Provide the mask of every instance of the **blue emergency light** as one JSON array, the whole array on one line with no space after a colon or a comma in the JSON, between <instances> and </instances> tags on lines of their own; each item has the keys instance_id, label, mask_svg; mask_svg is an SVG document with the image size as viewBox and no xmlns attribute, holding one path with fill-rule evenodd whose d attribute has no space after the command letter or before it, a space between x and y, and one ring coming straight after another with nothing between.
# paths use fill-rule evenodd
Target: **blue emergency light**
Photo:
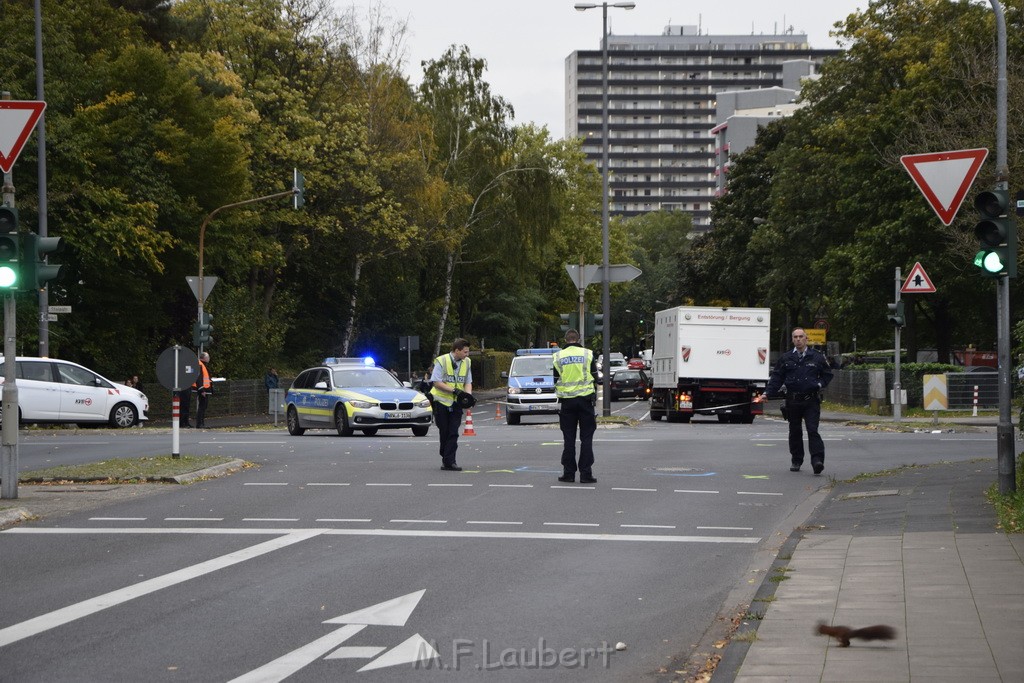
<instances>
[{"instance_id":1,"label":"blue emergency light","mask_svg":"<svg viewBox=\"0 0 1024 683\"><path fill-rule=\"evenodd\" d=\"M329 357L325 358L323 364L326 365L361 365L371 367L375 367L375 362L373 358L369 356L358 358L338 357Z\"/></svg>"},{"instance_id":2,"label":"blue emergency light","mask_svg":"<svg viewBox=\"0 0 1024 683\"><path fill-rule=\"evenodd\" d=\"M547 348L535 349L532 348L528 349L517 349L516 356L530 355L550 355L558 349L552 348Z\"/></svg>"}]
</instances>

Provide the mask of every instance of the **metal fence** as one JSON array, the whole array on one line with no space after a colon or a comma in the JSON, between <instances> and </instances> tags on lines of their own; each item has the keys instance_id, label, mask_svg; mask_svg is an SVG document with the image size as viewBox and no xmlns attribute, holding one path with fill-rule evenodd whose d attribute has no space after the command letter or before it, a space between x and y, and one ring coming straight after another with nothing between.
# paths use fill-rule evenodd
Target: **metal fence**
<instances>
[{"instance_id":1,"label":"metal fence","mask_svg":"<svg viewBox=\"0 0 1024 683\"><path fill-rule=\"evenodd\" d=\"M238 415L259 415L270 414L269 405L269 393L261 379L231 380L213 383L214 392L209 399L206 416L211 417ZM159 420L169 420L171 416L172 402L172 392L159 385L151 384L145 387L145 392L150 402L149 418ZM287 389L294 378L280 377L280 387ZM195 398L193 393L190 414L195 415Z\"/></svg>"},{"instance_id":2,"label":"metal fence","mask_svg":"<svg viewBox=\"0 0 1024 683\"><path fill-rule=\"evenodd\" d=\"M893 382L893 370L880 368L872 370L834 370L834 378L824 392L825 399L843 405L870 407L873 398L888 404ZM977 388L977 407L987 409L998 408L998 372L994 371L961 372L946 373L949 410L970 410L974 405L975 386ZM923 407L923 378L901 374L901 388L906 391L908 407ZM871 374L876 372L876 377L884 373L884 386L879 388L879 379L872 388Z\"/></svg>"}]
</instances>

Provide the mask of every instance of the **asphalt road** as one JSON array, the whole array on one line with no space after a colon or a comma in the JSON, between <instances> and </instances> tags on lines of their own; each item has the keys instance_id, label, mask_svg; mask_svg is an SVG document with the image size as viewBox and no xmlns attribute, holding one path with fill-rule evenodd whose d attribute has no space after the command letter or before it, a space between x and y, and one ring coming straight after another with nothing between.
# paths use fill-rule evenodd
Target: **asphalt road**
<instances>
[{"instance_id":1,"label":"asphalt road","mask_svg":"<svg viewBox=\"0 0 1024 683\"><path fill-rule=\"evenodd\" d=\"M559 484L561 437L553 417L528 418L522 426L507 427L486 404L473 413L477 436L460 439L461 473L441 472L435 433L420 439L403 430L342 438L325 431L292 438L284 431L184 432L182 453L240 456L260 467L96 511L34 522L0 533L0 657L6 679L24 681L396 680L439 679L633 681L671 666L703 637L725 602L762 581L764 560L792 531L794 520L829 480L909 464L992 456L994 437L983 433L897 433L826 424L826 476L789 472L785 423L761 418L752 425L642 423L637 427L599 429L596 439L595 485ZM169 453L170 431L147 428L121 431L21 433L21 470L86 458ZM612 410L640 417L647 405L621 402Z\"/></svg>"}]
</instances>

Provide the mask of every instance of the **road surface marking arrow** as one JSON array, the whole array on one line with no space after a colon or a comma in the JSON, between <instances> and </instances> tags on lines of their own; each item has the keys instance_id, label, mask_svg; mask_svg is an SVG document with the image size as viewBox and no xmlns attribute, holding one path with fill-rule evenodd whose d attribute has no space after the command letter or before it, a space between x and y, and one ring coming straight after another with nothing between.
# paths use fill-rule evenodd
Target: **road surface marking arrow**
<instances>
[{"instance_id":1,"label":"road surface marking arrow","mask_svg":"<svg viewBox=\"0 0 1024 683\"><path fill-rule=\"evenodd\" d=\"M408 664L440 658L439 653L424 639L417 633L402 643L368 664L359 669L358 672L366 671L404 664Z\"/></svg>"},{"instance_id":2,"label":"road surface marking arrow","mask_svg":"<svg viewBox=\"0 0 1024 683\"><path fill-rule=\"evenodd\" d=\"M404 626L406 622L425 592L425 589L412 593L325 621L322 623L335 624L354 624Z\"/></svg>"}]
</instances>

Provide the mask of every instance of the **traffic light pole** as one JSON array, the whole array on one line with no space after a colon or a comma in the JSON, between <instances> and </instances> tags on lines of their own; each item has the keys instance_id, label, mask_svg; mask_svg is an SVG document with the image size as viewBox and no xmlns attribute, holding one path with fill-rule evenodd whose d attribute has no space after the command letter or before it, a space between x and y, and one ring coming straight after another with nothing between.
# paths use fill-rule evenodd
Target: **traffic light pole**
<instances>
[{"instance_id":1,"label":"traffic light pole","mask_svg":"<svg viewBox=\"0 0 1024 683\"><path fill-rule=\"evenodd\" d=\"M1009 277L1004 276L997 279L997 344L999 417L997 427L997 448L998 486L1000 494L1010 494L1016 491L1015 447L1011 415L1010 364L1010 300ZM1004 13L998 0L990 0L995 17L997 32L996 184L995 189L1008 190L1007 135L1007 40ZM1012 253L1010 258L1017 259L1017 253Z\"/></svg>"},{"instance_id":2,"label":"traffic light pole","mask_svg":"<svg viewBox=\"0 0 1024 683\"><path fill-rule=\"evenodd\" d=\"M901 325L894 325L894 369L893 392L893 417L895 422L900 422L902 417L901 362ZM895 273L895 297L894 301L897 305L897 310L900 300L902 279L901 278L901 268L896 266Z\"/></svg>"},{"instance_id":3,"label":"traffic light pole","mask_svg":"<svg viewBox=\"0 0 1024 683\"><path fill-rule=\"evenodd\" d=\"M4 382L2 393L3 420L0 437L0 499L16 499L18 495L18 389L16 383L16 300L14 291L7 291L4 295ZM3 204L14 207L15 192L11 173L5 173L3 187Z\"/></svg>"}]
</instances>

